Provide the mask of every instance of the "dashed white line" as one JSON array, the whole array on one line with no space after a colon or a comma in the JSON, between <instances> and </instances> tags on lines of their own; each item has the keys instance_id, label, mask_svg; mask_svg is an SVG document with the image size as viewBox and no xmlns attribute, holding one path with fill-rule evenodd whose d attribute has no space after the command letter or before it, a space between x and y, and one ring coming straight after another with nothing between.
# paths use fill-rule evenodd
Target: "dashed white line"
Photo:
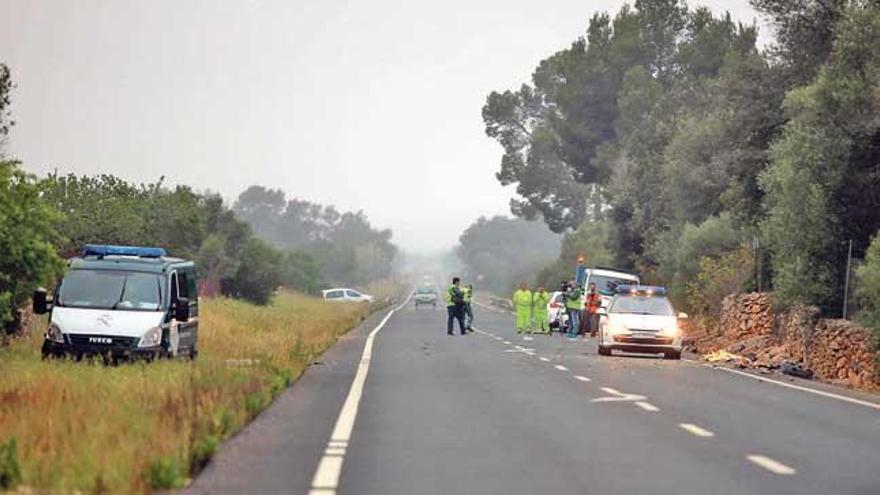
<instances>
[{"instance_id":1,"label":"dashed white line","mask_svg":"<svg viewBox=\"0 0 880 495\"><path fill-rule=\"evenodd\" d=\"M623 394L617 390L609 387L603 387L600 389L607 393L615 395L625 395Z\"/></svg>"},{"instance_id":2,"label":"dashed white line","mask_svg":"<svg viewBox=\"0 0 880 495\"><path fill-rule=\"evenodd\" d=\"M549 358L541 356L542 357L539 357L540 360L544 362L549 362L550 360Z\"/></svg>"},{"instance_id":3,"label":"dashed white line","mask_svg":"<svg viewBox=\"0 0 880 495\"><path fill-rule=\"evenodd\" d=\"M579 381L585 382L589 382L591 381L590 378L583 376L579 375L575 375L574 378L575 379Z\"/></svg>"},{"instance_id":4,"label":"dashed white line","mask_svg":"<svg viewBox=\"0 0 880 495\"><path fill-rule=\"evenodd\" d=\"M562 371L569 371L567 370L569 369L562 365L556 365L554 366L557 370Z\"/></svg>"},{"instance_id":5,"label":"dashed white line","mask_svg":"<svg viewBox=\"0 0 880 495\"><path fill-rule=\"evenodd\" d=\"M775 474L788 476L796 474L796 470L769 457L762 455L748 455L747 459L757 465Z\"/></svg>"},{"instance_id":6,"label":"dashed white line","mask_svg":"<svg viewBox=\"0 0 880 495\"><path fill-rule=\"evenodd\" d=\"M644 410L651 412L658 412L659 408L647 402L639 401L634 404Z\"/></svg>"},{"instance_id":7,"label":"dashed white line","mask_svg":"<svg viewBox=\"0 0 880 495\"><path fill-rule=\"evenodd\" d=\"M679 427L688 432L692 434L700 437L707 438L714 437L714 433L710 431L693 424L687 423L680 423Z\"/></svg>"},{"instance_id":8,"label":"dashed white line","mask_svg":"<svg viewBox=\"0 0 880 495\"><path fill-rule=\"evenodd\" d=\"M509 341L504 341L503 343L507 345L511 345L511 342Z\"/></svg>"}]
</instances>

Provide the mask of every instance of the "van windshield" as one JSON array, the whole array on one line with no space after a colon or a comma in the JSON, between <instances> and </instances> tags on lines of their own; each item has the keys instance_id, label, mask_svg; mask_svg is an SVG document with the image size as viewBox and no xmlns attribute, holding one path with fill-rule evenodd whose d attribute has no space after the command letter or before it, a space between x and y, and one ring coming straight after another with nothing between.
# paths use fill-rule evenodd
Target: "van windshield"
<instances>
[{"instance_id":1,"label":"van windshield","mask_svg":"<svg viewBox=\"0 0 880 495\"><path fill-rule=\"evenodd\" d=\"M617 286L622 285L632 285L638 283L635 281L615 277L600 275L593 275L589 277L588 284L595 283L597 290L608 295L615 293Z\"/></svg>"},{"instance_id":2,"label":"van windshield","mask_svg":"<svg viewBox=\"0 0 880 495\"><path fill-rule=\"evenodd\" d=\"M159 275L150 273L96 270L72 270L62 279L56 303L58 306L96 309L155 311L161 309L162 295L162 279Z\"/></svg>"}]
</instances>

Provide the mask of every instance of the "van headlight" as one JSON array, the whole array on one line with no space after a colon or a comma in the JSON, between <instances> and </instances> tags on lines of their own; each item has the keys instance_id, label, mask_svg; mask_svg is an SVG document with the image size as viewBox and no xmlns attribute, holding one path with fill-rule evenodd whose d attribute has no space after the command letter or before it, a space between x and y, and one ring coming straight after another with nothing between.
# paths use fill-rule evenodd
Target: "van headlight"
<instances>
[{"instance_id":1,"label":"van headlight","mask_svg":"<svg viewBox=\"0 0 880 495\"><path fill-rule=\"evenodd\" d=\"M162 333L162 327L154 327L149 330L144 334L139 343L138 347L153 347L158 345L161 343Z\"/></svg>"},{"instance_id":2,"label":"van headlight","mask_svg":"<svg viewBox=\"0 0 880 495\"><path fill-rule=\"evenodd\" d=\"M64 337L60 327L55 323L51 323L46 334L46 339L52 341L59 343L64 343Z\"/></svg>"}]
</instances>

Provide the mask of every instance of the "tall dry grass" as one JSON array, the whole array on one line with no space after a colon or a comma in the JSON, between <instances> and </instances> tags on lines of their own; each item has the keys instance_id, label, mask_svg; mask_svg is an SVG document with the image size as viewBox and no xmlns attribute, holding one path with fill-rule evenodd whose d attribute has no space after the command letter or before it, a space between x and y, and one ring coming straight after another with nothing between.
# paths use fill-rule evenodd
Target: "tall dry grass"
<instances>
[{"instance_id":1,"label":"tall dry grass","mask_svg":"<svg viewBox=\"0 0 880 495\"><path fill-rule=\"evenodd\" d=\"M128 364L114 367L66 361L42 361L40 357L41 331L0 350L0 482L7 471L14 481L42 492L125 493L183 486L207 461L220 442L247 423L264 408L305 369L310 361L371 312L367 306L330 304L299 294L286 292L278 295L271 306L260 307L224 298L202 301L200 329L200 355L196 363L181 360Z\"/></svg>"}]
</instances>

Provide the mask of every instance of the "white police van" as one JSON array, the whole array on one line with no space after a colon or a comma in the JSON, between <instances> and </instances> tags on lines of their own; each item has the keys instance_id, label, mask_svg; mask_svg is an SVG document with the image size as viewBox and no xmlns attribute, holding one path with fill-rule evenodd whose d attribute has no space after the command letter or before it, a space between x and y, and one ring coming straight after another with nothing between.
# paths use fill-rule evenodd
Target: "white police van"
<instances>
[{"instance_id":1,"label":"white police van","mask_svg":"<svg viewBox=\"0 0 880 495\"><path fill-rule=\"evenodd\" d=\"M198 353L198 308L197 275L193 262L169 257L163 248L101 245L86 245L80 256L70 260L68 270L49 299L46 289L38 289L33 296L33 309L36 314L49 314L49 326L42 349L43 358L69 356L78 359L89 356L98 356L115 361L120 359L188 356L194 359Z\"/></svg>"}]
</instances>

